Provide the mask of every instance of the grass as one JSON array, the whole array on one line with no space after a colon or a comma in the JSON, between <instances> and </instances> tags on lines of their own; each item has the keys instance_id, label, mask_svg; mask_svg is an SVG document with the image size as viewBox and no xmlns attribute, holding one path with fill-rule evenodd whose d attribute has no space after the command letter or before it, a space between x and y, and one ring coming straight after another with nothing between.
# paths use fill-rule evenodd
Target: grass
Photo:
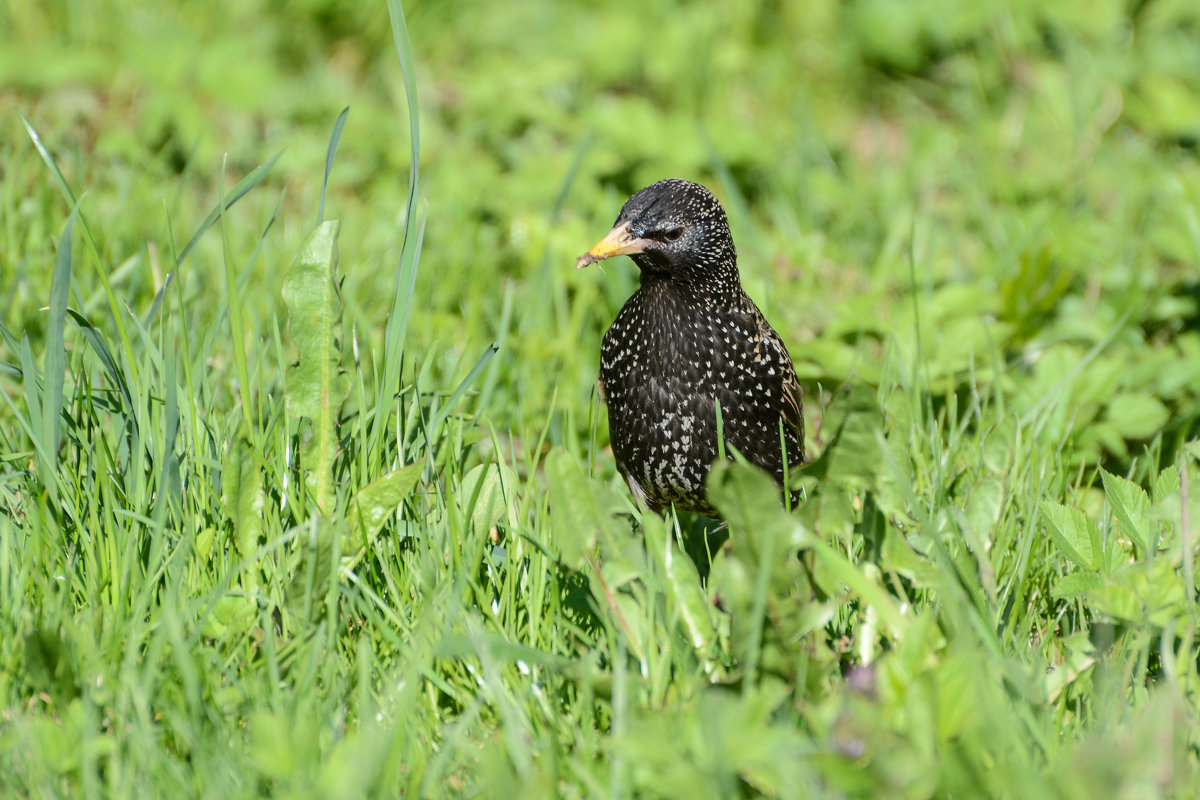
<instances>
[{"instance_id":1,"label":"grass","mask_svg":"<svg viewBox=\"0 0 1200 800\"><path fill-rule=\"evenodd\" d=\"M1187 3L960 4L866 0L725 9L665 2L470 6L326 3L134 7L107 1L0 6L0 93L9 107L0 141L0 283L9 295L0 330L0 788L6 796L362 797L367 796L1190 797L1200 776L1195 574L1200 366L1197 12ZM789 343L804 383L814 461L798 474L806 502L788 515L761 474L734 464L714 472L711 491L730 528L715 533L695 518L640 516L616 474L594 385L600 337L637 280L627 263L577 273L569 267L634 189L669 174L710 184L728 206L748 289Z\"/></svg>"}]
</instances>

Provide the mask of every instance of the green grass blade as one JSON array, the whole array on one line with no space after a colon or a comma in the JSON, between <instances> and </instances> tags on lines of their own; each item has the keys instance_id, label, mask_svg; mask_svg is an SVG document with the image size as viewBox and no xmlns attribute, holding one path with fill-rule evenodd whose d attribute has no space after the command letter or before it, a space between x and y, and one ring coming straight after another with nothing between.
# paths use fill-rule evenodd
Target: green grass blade
<instances>
[{"instance_id":1,"label":"green grass blade","mask_svg":"<svg viewBox=\"0 0 1200 800\"><path fill-rule=\"evenodd\" d=\"M29 337L25 336L21 341L19 351L20 364L24 385L30 432L35 448L39 455L39 465L49 462L50 457L45 451L46 441L44 437L45 426L42 416L44 405L42 401L43 381L38 373ZM39 466L44 481L48 480L48 474Z\"/></svg>"},{"instance_id":2,"label":"green grass blade","mask_svg":"<svg viewBox=\"0 0 1200 800\"><path fill-rule=\"evenodd\" d=\"M379 385L369 447L375 461L381 451L384 431L390 423L391 398L399 389L405 339L425 226L424 214L419 225L414 225L419 186L420 150L419 106L412 49L402 4L399 0L388 0L388 7L394 42L402 70L408 114L410 145L410 171L400 263L397 268L393 297L386 328L381 381Z\"/></svg>"},{"instance_id":3,"label":"green grass blade","mask_svg":"<svg viewBox=\"0 0 1200 800\"><path fill-rule=\"evenodd\" d=\"M86 218L78 207L78 200L62 173L55 159L32 124L20 111L15 110L43 161L47 166L60 190L72 208L72 215L78 213L80 224L97 268L96 275L100 280L125 353L129 359L131 375L137 384L137 370L134 364L133 351L129 341L124 322L122 306L118 301L109 276L109 270L101 254Z\"/></svg>"},{"instance_id":4,"label":"green grass blade","mask_svg":"<svg viewBox=\"0 0 1200 800\"><path fill-rule=\"evenodd\" d=\"M228 210L239 200L265 179L282 154L282 150L257 167L236 184L232 191L227 195L223 195L217 205L195 232L176 260L177 268L187 257L203 235L218 219L224 212Z\"/></svg>"},{"instance_id":5,"label":"green grass blade","mask_svg":"<svg viewBox=\"0 0 1200 800\"><path fill-rule=\"evenodd\" d=\"M126 409L132 408L133 402L129 384L115 357L106 342L102 334L87 318L75 311L68 308L65 312L79 327L85 338L96 354L109 377L114 387L120 394L125 404Z\"/></svg>"},{"instance_id":6,"label":"green grass blade","mask_svg":"<svg viewBox=\"0 0 1200 800\"><path fill-rule=\"evenodd\" d=\"M454 409L470 386L474 384L480 374L492 359L498 350L496 344L489 344L466 376L453 391L445 403L437 413L430 428L435 437L448 416Z\"/></svg>"},{"instance_id":7,"label":"green grass blade","mask_svg":"<svg viewBox=\"0 0 1200 800\"><path fill-rule=\"evenodd\" d=\"M317 223L319 224L325 221L324 213L327 188L337 148L350 110L348 105L340 113L333 128L328 145L321 191Z\"/></svg>"},{"instance_id":8,"label":"green grass blade","mask_svg":"<svg viewBox=\"0 0 1200 800\"><path fill-rule=\"evenodd\" d=\"M407 103L410 140L410 165L408 200L405 225L406 237L410 228L419 186L420 127L419 122L419 107L413 54L404 11L400 0L388 0L388 9L392 27L393 38L401 66Z\"/></svg>"},{"instance_id":9,"label":"green grass blade","mask_svg":"<svg viewBox=\"0 0 1200 800\"><path fill-rule=\"evenodd\" d=\"M49 461L46 465L46 476L57 472L62 408L67 356L65 344L65 323L67 303L71 279L72 255L71 237L78 208L69 217L60 240L52 282L43 377L42 409L43 441ZM56 492L54 481L46 481L53 497Z\"/></svg>"}]
</instances>

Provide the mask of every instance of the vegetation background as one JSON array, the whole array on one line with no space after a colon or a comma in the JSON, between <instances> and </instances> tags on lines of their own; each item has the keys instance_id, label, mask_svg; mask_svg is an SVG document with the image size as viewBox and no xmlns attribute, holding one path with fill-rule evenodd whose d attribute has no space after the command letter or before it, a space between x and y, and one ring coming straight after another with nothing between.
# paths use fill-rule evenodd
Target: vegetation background
<instances>
[{"instance_id":1,"label":"vegetation background","mask_svg":"<svg viewBox=\"0 0 1200 800\"><path fill-rule=\"evenodd\" d=\"M435 2L385 3L60 1L0 5L0 401L0 794L36 797L744 796L803 797L1191 797L1200 783L1195 573L1200 373L1200 6L1189 0L684 2ZM729 210L746 286L790 346L806 388L816 461L804 473L808 502L786 515L759 474L737 466L716 472L712 491L730 523L727 542L700 521L641 517L616 476L594 387L600 336L638 280L628 262L576 273L572 259L603 234L630 192L665 175L709 184Z\"/></svg>"}]
</instances>

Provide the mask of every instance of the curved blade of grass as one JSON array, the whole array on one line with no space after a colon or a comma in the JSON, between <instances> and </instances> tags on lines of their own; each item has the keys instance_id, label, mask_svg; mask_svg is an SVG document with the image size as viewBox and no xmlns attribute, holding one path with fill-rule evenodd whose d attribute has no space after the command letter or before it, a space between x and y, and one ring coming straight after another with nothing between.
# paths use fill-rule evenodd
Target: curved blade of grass
<instances>
[{"instance_id":1,"label":"curved blade of grass","mask_svg":"<svg viewBox=\"0 0 1200 800\"><path fill-rule=\"evenodd\" d=\"M80 328L85 338L96 354L114 386L120 393L127 409L133 408L132 398L128 383L113 354L107 345L101 333L88 319L72 309L68 308L66 313Z\"/></svg>"},{"instance_id":2,"label":"curved blade of grass","mask_svg":"<svg viewBox=\"0 0 1200 800\"><path fill-rule=\"evenodd\" d=\"M419 161L420 147L418 98L415 79L414 60L403 8L399 0L387 0L395 46L401 66L407 103L410 141L410 174L400 263L397 268L393 300L386 327L382 378L378 387L375 413L369 438L369 451L376 458L381 452L384 431L390 420L390 399L398 392L403 358L403 350L424 230L424 216L419 226L413 226L419 183Z\"/></svg>"},{"instance_id":3,"label":"curved blade of grass","mask_svg":"<svg viewBox=\"0 0 1200 800\"><path fill-rule=\"evenodd\" d=\"M410 250L407 231L395 280L393 301L385 332L385 378L381 388L394 387L393 391L397 391L407 329L412 307L415 285L427 216L423 213L417 228L415 244Z\"/></svg>"},{"instance_id":4,"label":"curved blade of grass","mask_svg":"<svg viewBox=\"0 0 1200 800\"><path fill-rule=\"evenodd\" d=\"M42 408L42 434L46 459L44 480L52 498L56 498L57 490L51 476L58 471L58 445L61 429L61 417L67 357L65 346L65 317L71 276L72 256L72 233L78 209L77 205L69 217L60 240L52 281L43 379Z\"/></svg>"},{"instance_id":5,"label":"curved blade of grass","mask_svg":"<svg viewBox=\"0 0 1200 800\"><path fill-rule=\"evenodd\" d=\"M402 3L398 0L388 0L388 10L392 25L393 37L401 67L408 109L410 140L410 153L411 165L409 181L408 207L405 226L407 234L419 186L419 155L420 151L419 130L418 98L415 80L414 59Z\"/></svg>"},{"instance_id":6,"label":"curved blade of grass","mask_svg":"<svg viewBox=\"0 0 1200 800\"><path fill-rule=\"evenodd\" d=\"M338 144L349 113L349 105L340 112L333 128L327 150L326 161L319 206L318 225L325 221L324 213L326 192Z\"/></svg>"},{"instance_id":7,"label":"curved blade of grass","mask_svg":"<svg viewBox=\"0 0 1200 800\"><path fill-rule=\"evenodd\" d=\"M56 161L40 136L29 120L18 109L14 109L21 121L43 161L47 166L59 188L74 210L72 214L78 213L80 225L97 266L97 275L101 282L115 324L125 352L129 355L130 370L135 382L137 381L137 369L125 327L120 304L113 289L108 270L105 266L94 237L82 211L78 211L78 200L59 168Z\"/></svg>"},{"instance_id":8,"label":"curved blade of grass","mask_svg":"<svg viewBox=\"0 0 1200 800\"><path fill-rule=\"evenodd\" d=\"M458 385L451 394L447 401L437 413L430 428L431 432L435 435L467 390L475 381L499 349L494 343L488 345L468 374Z\"/></svg>"},{"instance_id":9,"label":"curved blade of grass","mask_svg":"<svg viewBox=\"0 0 1200 800\"><path fill-rule=\"evenodd\" d=\"M272 168L284 151L282 150L260 165L239 181L228 195L224 195L217 205L195 232L176 260L176 269L183 262L206 231L214 224L224 211L228 210L239 200L266 178Z\"/></svg>"}]
</instances>

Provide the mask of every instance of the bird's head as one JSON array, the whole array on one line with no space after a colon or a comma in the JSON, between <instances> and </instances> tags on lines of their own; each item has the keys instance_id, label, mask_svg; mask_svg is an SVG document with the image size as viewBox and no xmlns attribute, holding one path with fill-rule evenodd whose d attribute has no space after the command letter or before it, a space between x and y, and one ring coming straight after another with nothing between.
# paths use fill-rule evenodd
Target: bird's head
<instances>
[{"instance_id":1,"label":"bird's head","mask_svg":"<svg viewBox=\"0 0 1200 800\"><path fill-rule=\"evenodd\" d=\"M623 206L611 232L577 260L576 268L582 268L614 256L629 255L643 272L675 282L711 288L740 289L736 263L736 254L725 211L714 195L702 185L679 179L665 179L636 192Z\"/></svg>"}]
</instances>

